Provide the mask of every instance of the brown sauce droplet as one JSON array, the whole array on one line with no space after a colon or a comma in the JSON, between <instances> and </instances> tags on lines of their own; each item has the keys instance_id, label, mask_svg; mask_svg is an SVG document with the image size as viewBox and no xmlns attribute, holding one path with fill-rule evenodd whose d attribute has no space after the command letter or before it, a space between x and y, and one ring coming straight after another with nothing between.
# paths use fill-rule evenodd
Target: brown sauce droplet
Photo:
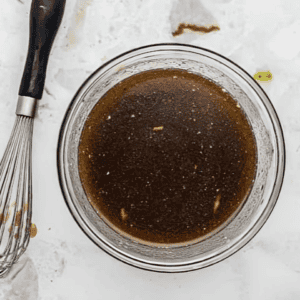
<instances>
[{"instance_id":1,"label":"brown sauce droplet","mask_svg":"<svg viewBox=\"0 0 300 300\"><path fill-rule=\"evenodd\" d=\"M15 224L15 226L20 226L21 222L21 220L22 212L20 211L16 213Z\"/></svg>"},{"instance_id":2,"label":"brown sauce droplet","mask_svg":"<svg viewBox=\"0 0 300 300\"><path fill-rule=\"evenodd\" d=\"M214 31L219 31L220 29L220 27L218 26L212 25L208 27L204 26L200 26L192 24L184 23L180 23L175 31L172 33L173 37L179 36L180 35L184 33L185 29L187 29L194 32L201 33L208 33Z\"/></svg>"},{"instance_id":3,"label":"brown sauce droplet","mask_svg":"<svg viewBox=\"0 0 300 300\"><path fill-rule=\"evenodd\" d=\"M32 223L30 227L30 238L34 238L37 234L37 229L36 225Z\"/></svg>"}]
</instances>

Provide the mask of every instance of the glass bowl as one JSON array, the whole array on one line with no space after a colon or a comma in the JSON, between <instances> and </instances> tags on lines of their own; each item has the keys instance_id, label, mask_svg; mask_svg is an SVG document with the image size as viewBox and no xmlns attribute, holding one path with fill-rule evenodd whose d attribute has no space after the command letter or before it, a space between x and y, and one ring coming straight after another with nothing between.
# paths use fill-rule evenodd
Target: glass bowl
<instances>
[{"instance_id":1,"label":"glass bowl","mask_svg":"<svg viewBox=\"0 0 300 300\"><path fill-rule=\"evenodd\" d=\"M180 44L157 44L134 49L119 56L106 63L94 72L82 85L73 99L66 113L61 129L58 143L57 158L58 171L61 188L67 205L74 218L83 231L95 244L114 257L133 266L152 271L169 272L185 272L209 266L218 262L233 254L251 240L267 220L276 203L283 181L285 162L285 150L282 130L276 113L269 99L262 89L250 75L237 65L226 58L209 50L193 46ZM225 225L199 241L184 245L177 244L163 245L152 245L136 241L120 234L103 221L93 208L87 198L81 183L78 170L78 147L84 124L92 109L102 96L113 86L125 78L143 71L163 68L176 68L199 74L215 82L225 88L243 109L251 125L256 139L258 160L256 175L252 189L242 207Z\"/></svg>"}]
</instances>

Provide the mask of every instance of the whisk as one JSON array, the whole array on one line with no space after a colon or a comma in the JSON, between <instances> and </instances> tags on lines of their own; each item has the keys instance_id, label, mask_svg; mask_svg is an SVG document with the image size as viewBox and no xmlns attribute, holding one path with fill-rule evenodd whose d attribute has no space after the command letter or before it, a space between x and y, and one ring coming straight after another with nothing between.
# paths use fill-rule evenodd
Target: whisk
<instances>
[{"instance_id":1,"label":"whisk","mask_svg":"<svg viewBox=\"0 0 300 300\"><path fill-rule=\"evenodd\" d=\"M13 128L12 133L0 165L0 277L5 277L9 272L13 264L17 261L27 248L29 242L32 229L31 218L32 220L32 140L34 117L38 99L42 98L43 91L48 60L52 45L62 19L66 0L33 0L31 5L30 20L30 37L27 58L20 86L18 102L16 112L17 117Z\"/></svg>"}]
</instances>

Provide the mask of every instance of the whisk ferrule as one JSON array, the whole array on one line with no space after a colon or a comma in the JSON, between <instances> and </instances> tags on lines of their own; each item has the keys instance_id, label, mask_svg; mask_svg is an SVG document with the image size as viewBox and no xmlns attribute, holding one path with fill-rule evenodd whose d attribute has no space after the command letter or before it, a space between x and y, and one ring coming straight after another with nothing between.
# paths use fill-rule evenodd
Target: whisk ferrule
<instances>
[{"instance_id":1,"label":"whisk ferrule","mask_svg":"<svg viewBox=\"0 0 300 300\"><path fill-rule=\"evenodd\" d=\"M37 105L37 99L31 97L25 96L19 96L16 110L16 115L29 117L34 118Z\"/></svg>"}]
</instances>

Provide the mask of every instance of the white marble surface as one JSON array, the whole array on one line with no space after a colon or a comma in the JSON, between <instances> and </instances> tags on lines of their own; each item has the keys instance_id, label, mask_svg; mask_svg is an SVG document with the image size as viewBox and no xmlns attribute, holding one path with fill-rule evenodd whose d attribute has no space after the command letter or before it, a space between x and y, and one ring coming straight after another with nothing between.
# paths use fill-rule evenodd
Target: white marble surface
<instances>
[{"instance_id":1,"label":"white marble surface","mask_svg":"<svg viewBox=\"0 0 300 300\"><path fill-rule=\"evenodd\" d=\"M67 0L67 4L64 19L53 48L47 73L46 88L35 123L34 142L33 183L34 201L33 222L37 224L38 234L30 243L28 250L14 270L14 275L0 282L0 300L37 300L118 299L167 299L296 300L300 299L300 119L300 23L299 18L300 4L299 0L153 0ZM104 62L125 51L138 46L161 42L183 42L208 48L222 54L240 65L252 75L261 70L270 70L274 76L272 82L264 87L278 113L284 130L287 152L287 165L284 185L277 206L264 227L251 242L235 255L216 265L202 270L181 274L162 274L143 271L126 265L109 256L94 245L81 231L71 216L65 204L58 182L56 166L56 149L59 130L65 112L73 96L86 77ZM27 49L29 29L27 25L31 0L1 0L0 21L0 153L4 151L14 121L16 101ZM204 35L187 34L174 39L171 33L180 21L203 24L210 23L218 24L222 30ZM179 1L184 9L177 5Z\"/></svg>"}]
</instances>

